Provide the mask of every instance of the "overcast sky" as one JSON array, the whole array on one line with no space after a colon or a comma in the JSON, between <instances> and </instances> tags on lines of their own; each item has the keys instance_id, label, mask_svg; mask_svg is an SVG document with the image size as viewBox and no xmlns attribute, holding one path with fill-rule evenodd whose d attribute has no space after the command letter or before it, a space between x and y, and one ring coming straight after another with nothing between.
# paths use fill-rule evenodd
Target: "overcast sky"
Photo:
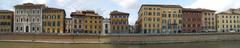
<instances>
[{"instance_id":1,"label":"overcast sky","mask_svg":"<svg viewBox=\"0 0 240 48\"><path fill-rule=\"evenodd\" d=\"M114 10L116 10L124 12L130 13L130 16L129 21L131 25L133 25L137 19L137 13L141 4L177 4L182 6L186 8L203 8L215 10L218 12L226 10L230 8L239 8L240 6L240 0L0 0L0 9L14 10L13 6L17 4L28 3L41 4L45 4L49 7L60 8L65 9L67 16L67 18L70 18L70 13L77 10L93 10L97 11L99 15L106 17L104 18L109 18L109 13Z\"/></svg>"}]
</instances>

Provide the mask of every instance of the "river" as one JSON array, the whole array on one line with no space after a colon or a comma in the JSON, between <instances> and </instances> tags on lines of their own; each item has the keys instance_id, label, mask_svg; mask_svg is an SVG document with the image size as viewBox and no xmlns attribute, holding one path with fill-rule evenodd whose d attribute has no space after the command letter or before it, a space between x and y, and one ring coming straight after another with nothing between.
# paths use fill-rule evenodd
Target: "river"
<instances>
[{"instance_id":1,"label":"river","mask_svg":"<svg viewBox=\"0 0 240 48\"><path fill-rule=\"evenodd\" d=\"M46 43L33 43L17 42L0 42L0 48L239 48L240 46L240 41L224 41L220 42L201 42L185 43L175 43L159 44L62 44Z\"/></svg>"}]
</instances>

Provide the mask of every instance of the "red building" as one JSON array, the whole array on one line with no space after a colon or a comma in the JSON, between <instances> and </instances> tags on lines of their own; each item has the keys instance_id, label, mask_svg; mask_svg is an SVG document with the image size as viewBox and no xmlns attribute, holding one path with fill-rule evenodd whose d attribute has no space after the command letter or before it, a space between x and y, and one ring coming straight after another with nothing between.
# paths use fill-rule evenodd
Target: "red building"
<instances>
[{"instance_id":1,"label":"red building","mask_svg":"<svg viewBox=\"0 0 240 48\"><path fill-rule=\"evenodd\" d=\"M202 10L200 9L193 9L185 8L181 11L183 11L183 19L182 23L183 21L182 32L187 33L200 32L201 32L202 26L201 28L202 24L201 26L202 22L202 19L201 21L202 17Z\"/></svg>"}]
</instances>

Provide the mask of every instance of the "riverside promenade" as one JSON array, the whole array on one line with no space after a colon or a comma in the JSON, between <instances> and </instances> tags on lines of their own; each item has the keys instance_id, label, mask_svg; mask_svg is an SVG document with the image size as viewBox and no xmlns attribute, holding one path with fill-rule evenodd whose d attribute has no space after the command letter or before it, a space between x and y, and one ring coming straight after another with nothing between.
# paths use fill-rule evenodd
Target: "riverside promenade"
<instances>
[{"instance_id":1,"label":"riverside promenade","mask_svg":"<svg viewBox=\"0 0 240 48\"><path fill-rule=\"evenodd\" d=\"M25 42L35 42L52 43L114 43L112 44L116 43L131 44L138 43L136 44L143 43L169 43L186 42L193 42L210 41L233 41L240 40L240 33L187 33L169 34L124 34L118 35L120 34L103 35L93 35L79 34L75 35L67 34L40 34L24 33L0 33L0 41L8 41Z\"/></svg>"}]
</instances>

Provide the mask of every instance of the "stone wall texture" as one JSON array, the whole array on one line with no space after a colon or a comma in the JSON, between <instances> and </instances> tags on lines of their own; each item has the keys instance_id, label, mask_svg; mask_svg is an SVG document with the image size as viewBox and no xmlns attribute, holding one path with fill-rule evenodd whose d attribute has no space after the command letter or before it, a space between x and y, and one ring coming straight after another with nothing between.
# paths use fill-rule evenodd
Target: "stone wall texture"
<instances>
[{"instance_id":1,"label":"stone wall texture","mask_svg":"<svg viewBox=\"0 0 240 48\"><path fill-rule=\"evenodd\" d=\"M207 41L225 41L240 40L240 33L209 33L191 34L164 34L146 35L137 34L119 35L66 35L48 34L28 34L10 33L0 33L0 41L11 41L28 42L38 42L55 43L128 43L126 44L131 43L168 43L185 42L190 42Z\"/></svg>"}]
</instances>

